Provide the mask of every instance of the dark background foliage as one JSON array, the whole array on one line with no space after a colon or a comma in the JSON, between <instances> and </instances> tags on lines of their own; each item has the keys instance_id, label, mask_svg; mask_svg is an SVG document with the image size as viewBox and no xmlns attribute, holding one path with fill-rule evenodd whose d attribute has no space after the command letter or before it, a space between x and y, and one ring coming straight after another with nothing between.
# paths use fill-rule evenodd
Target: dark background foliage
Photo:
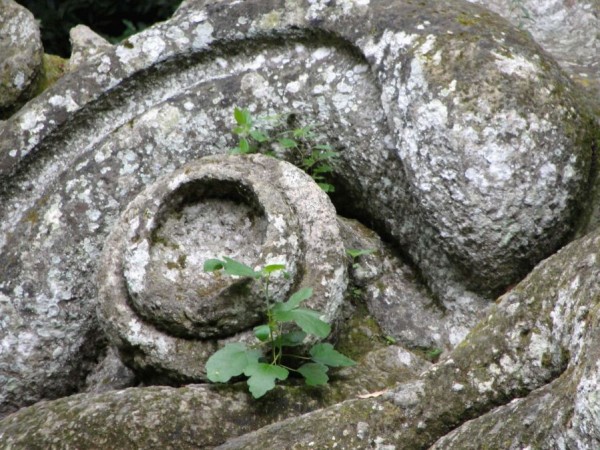
<instances>
[{"instance_id":1,"label":"dark background foliage","mask_svg":"<svg viewBox=\"0 0 600 450\"><path fill-rule=\"evenodd\" d=\"M20 4L29 9L40 22L42 36L45 52L66 57L70 56L69 30L79 24L84 24L114 43L119 41L159 21L164 20L170 17L182 0L15 0Z\"/></svg>"}]
</instances>

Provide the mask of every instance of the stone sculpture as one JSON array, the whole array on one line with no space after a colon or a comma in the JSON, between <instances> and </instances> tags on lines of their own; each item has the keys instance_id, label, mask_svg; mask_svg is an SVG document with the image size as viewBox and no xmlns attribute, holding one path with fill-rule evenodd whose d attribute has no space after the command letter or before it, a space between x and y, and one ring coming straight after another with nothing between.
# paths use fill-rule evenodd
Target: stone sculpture
<instances>
[{"instance_id":1,"label":"stone sculpture","mask_svg":"<svg viewBox=\"0 0 600 450\"><path fill-rule=\"evenodd\" d=\"M540 264L576 235L595 229L592 205L599 131L593 102L529 36L485 8L465 2L407 1L199 1L186 1L173 17L113 47L88 36L101 50L85 52L79 48L71 72L0 125L0 415L15 413L0 421L0 440L16 446L94 446L122 434L129 446L166 448L163 439L180 436L177 447L269 448L306 447L464 448L501 434L510 446L581 443L591 449L598 443L597 369L594 362L598 239L595 230ZM258 407L234 386L145 387L60 398L81 391L103 392L99 379L108 378L116 389L140 382L177 384L204 380L204 361L223 341L241 339L257 318L242 282L216 281L199 273L203 258L237 253L251 264L281 260L294 276L276 287L284 296L292 285L316 288L315 304L336 327L339 340L356 291L389 336L416 353L394 346L361 357L360 367L339 372L339 381L319 394L294 385L276 392L283 404L246 422L219 416L232 407L244 415ZM244 158L225 157L232 144L229 118L234 106L246 106L256 114L278 114L301 125L314 124L340 154L332 198L339 213L361 219L391 243L383 244L375 234L336 216L333 207L308 177L286 163L257 155ZM349 270L349 290L343 246L378 249ZM444 350L447 356L433 366L415 355L426 347ZM211 300L236 297L245 308L215 309ZM546 405L560 405L562 423L546 421ZM538 417L545 425L531 434L523 415ZM389 361L369 382L369 365L383 358ZM157 427L162 415L182 414L165 428ZM219 232L210 227L222 210L226 220ZM362 385L378 393L356 400ZM233 229L245 236L242 243L231 239ZM136 432L124 431L135 416ZM499 416L506 427L492 428ZM72 36L80 43L85 29Z\"/></svg>"},{"instance_id":2,"label":"stone sculpture","mask_svg":"<svg viewBox=\"0 0 600 450\"><path fill-rule=\"evenodd\" d=\"M99 279L100 316L110 339L138 370L154 369L164 376L182 380L206 380L204 363L218 348L219 342L252 340L252 328L263 321L263 301L260 290L248 288L248 279L236 280L204 273L202 266L206 260L223 255L260 267L272 264L284 264L289 277L274 277L269 285L273 298L288 298L293 287L313 287L313 297L307 301L307 307L323 312L330 323L337 317L346 287L346 261L333 206L312 179L290 164L259 155L245 157L208 157L186 165L147 188L127 207L105 244Z\"/></svg>"}]
</instances>

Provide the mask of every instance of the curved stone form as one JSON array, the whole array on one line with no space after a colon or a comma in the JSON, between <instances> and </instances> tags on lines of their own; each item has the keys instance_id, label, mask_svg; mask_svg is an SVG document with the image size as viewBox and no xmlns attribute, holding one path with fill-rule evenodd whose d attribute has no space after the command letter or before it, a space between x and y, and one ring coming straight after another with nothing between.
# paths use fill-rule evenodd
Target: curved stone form
<instances>
[{"instance_id":1,"label":"curved stone form","mask_svg":"<svg viewBox=\"0 0 600 450\"><path fill-rule=\"evenodd\" d=\"M557 60L566 71L581 84L594 90L593 95L600 95L600 65L599 58L600 36L597 32L600 28L600 4L594 0L565 1L561 0L525 0L517 2L509 0L468 0L481 4L508 19L514 24L530 32L536 41Z\"/></svg>"},{"instance_id":2,"label":"curved stone form","mask_svg":"<svg viewBox=\"0 0 600 450\"><path fill-rule=\"evenodd\" d=\"M209 153L226 153L233 143L230 134L233 105L247 106L256 114L296 114L302 125L313 123L342 154L336 174L341 206L370 220L402 246L440 301L473 304L517 280L537 261L568 239L588 179L590 163L587 117L574 86L548 57L526 36L482 8L456 0L444 3L428 0L417 6L400 0L347 2L251 0L247 1L187 2L173 19L136 35L70 73L0 126L0 349L8 349L0 355L0 414L44 398L55 398L77 391L95 357L99 336L94 311L98 288L92 278L107 233L131 199L160 176Z\"/></svg>"},{"instance_id":3,"label":"curved stone form","mask_svg":"<svg viewBox=\"0 0 600 450\"><path fill-rule=\"evenodd\" d=\"M0 4L0 120L6 114L12 112L15 108L29 99L32 94L32 85L41 69L43 50L39 28L33 15L25 8L11 0L3 0Z\"/></svg>"},{"instance_id":4,"label":"curved stone form","mask_svg":"<svg viewBox=\"0 0 600 450\"><path fill-rule=\"evenodd\" d=\"M290 277L273 276L270 285L271 298L284 300L300 287L313 287L313 296L305 302L307 307L324 312L324 319L331 322L336 316L346 288L345 255L337 224L335 210L327 197L308 176L290 164L260 155L207 157L186 165L149 186L129 204L106 241L99 271L99 316L111 342L118 347L126 362L135 369L159 374L175 380L202 380L205 374L204 362L223 342L253 340L252 328L264 320L264 301L260 287L246 278L235 278L203 272L203 263L210 258L232 257L256 268L271 264L284 264Z\"/></svg>"},{"instance_id":5,"label":"curved stone form","mask_svg":"<svg viewBox=\"0 0 600 450\"><path fill-rule=\"evenodd\" d=\"M484 320L448 355L414 380L399 385L380 397L353 400L268 426L224 444L218 449L288 448L364 448L371 442L400 449L430 448L434 449L525 448L568 448L597 449L600 443L600 401L598 391L600 376L600 229L570 244L537 266L528 277L499 299L488 318Z\"/></svg>"}]
</instances>

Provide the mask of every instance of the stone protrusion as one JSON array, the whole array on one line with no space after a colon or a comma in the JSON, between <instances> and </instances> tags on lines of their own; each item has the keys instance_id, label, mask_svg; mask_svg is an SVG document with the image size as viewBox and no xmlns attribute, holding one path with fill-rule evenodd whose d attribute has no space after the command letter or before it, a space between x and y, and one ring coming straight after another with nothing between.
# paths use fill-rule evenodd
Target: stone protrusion
<instances>
[{"instance_id":1,"label":"stone protrusion","mask_svg":"<svg viewBox=\"0 0 600 450\"><path fill-rule=\"evenodd\" d=\"M33 16L28 10L11 0L1 0L0 5L0 119L4 119L21 104L28 100L33 93L33 84L41 69L43 50L39 28Z\"/></svg>"},{"instance_id":2,"label":"stone protrusion","mask_svg":"<svg viewBox=\"0 0 600 450\"><path fill-rule=\"evenodd\" d=\"M283 264L289 276L278 273L271 277L269 286L270 298L282 301L301 287L313 287L313 295L304 305L322 312L328 322L335 318L345 290L346 281L344 252L337 225L335 211L327 197L307 175L289 164L259 155L245 157L209 157L190 163L150 185L129 204L106 241L99 274L99 315L111 342L119 348L126 362L136 369L156 372L173 379L204 379L204 362L223 342L252 340L252 328L265 320L266 307L262 287L251 279L204 272L203 265L208 259L230 257L257 269L272 264Z\"/></svg>"}]
</instances>

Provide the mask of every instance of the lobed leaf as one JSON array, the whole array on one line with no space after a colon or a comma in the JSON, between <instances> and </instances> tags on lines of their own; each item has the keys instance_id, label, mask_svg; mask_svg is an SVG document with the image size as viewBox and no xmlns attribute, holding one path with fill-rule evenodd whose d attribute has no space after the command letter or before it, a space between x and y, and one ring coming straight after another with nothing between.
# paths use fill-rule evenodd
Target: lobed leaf
<instances>
[{"instance_id":1,"label":"lobed leaf","mask_svg":"<svg viewBox=\"0 0 600 450\"><path fill-rule=\"evenodd\" d=\"M333 345L328 343L320 343L313 346L309 352L313 361L332 367L342 367L355 365L356 362L334 349Z\"/></svg>"},{"instance_id":2,"label":"lobed leaf","mask_svg":"<svg viewBox=\"0 0 600 450\"><path fill-rule=\"evenodd\" d=\"M309 287L305 287L291 295L288 301L284 303L280 303L276 306L283 311L289 311L298 307L300 303L307 299L311 297L313 293L313 289Z\"/></svg>"},{"instance_id":3,"label":"lobed leaf","mask_svg":"<svg viewBox=\"0 0 600 450\"><path fill-rule=\"evenodd\" d=\"M242 343L229 343L212 355L207 361L206 366L207 376L210 381L215 382L228 382L232 377L237 376L242 374L248 365L256 363L262 355L259 350L249 349Z\"/></svg>"},{"instance_id":4,"label":"lobed leaf","mask_svg":"<svg viewBox=\"0 0 600 450\"><path fill-rule=\"evenodd\" d=\"M302 345L303 342L307 335L304 331L293 331L291 332L282 334L275 339L273 345L281 347L292 347Z\"/></svg>"},{"instance_id":5,"label":"lobed leaf","mask_svg":"<svg viewBox=\"0 0 600 450\"><path fill-rule=\"evenodd\" d=\"M280 322L295 322L305 333L314 335L321 338L324 338L328 336L331 330L331 326L326 322L320 319L320 313L312 310L302 308L298 308L290 310L284 310L276 307L283 304L279 303L273 309L273 315L274 319Z\"/></svg>"},{"instance_id":6,"label":"lobed leaf","mask_svg":"<svg viewBox=\"0 0 600 450\"><path fill-rule=\"evenodd\" d=\"M244 374L249 377L247 383L250 391L254 398L260 398L267 392L275 387L275 380L286 380L290 372L288 370L280 366L256 362L247 366L244 371Z\"/></svg>"},{"instance_id":7,"label":"lobed leaf","mask_svg":"<svg viewBox=\"0 0 600 450\"><path fill-rule=\"evenodd\" d=\"M316 386L328 384L327 383L329 379L327 375L328 367L322 364L318 363L307 363L298 368L298 371L305 379L306 384L310 386Z\"/></svg>"}]
</instances>

